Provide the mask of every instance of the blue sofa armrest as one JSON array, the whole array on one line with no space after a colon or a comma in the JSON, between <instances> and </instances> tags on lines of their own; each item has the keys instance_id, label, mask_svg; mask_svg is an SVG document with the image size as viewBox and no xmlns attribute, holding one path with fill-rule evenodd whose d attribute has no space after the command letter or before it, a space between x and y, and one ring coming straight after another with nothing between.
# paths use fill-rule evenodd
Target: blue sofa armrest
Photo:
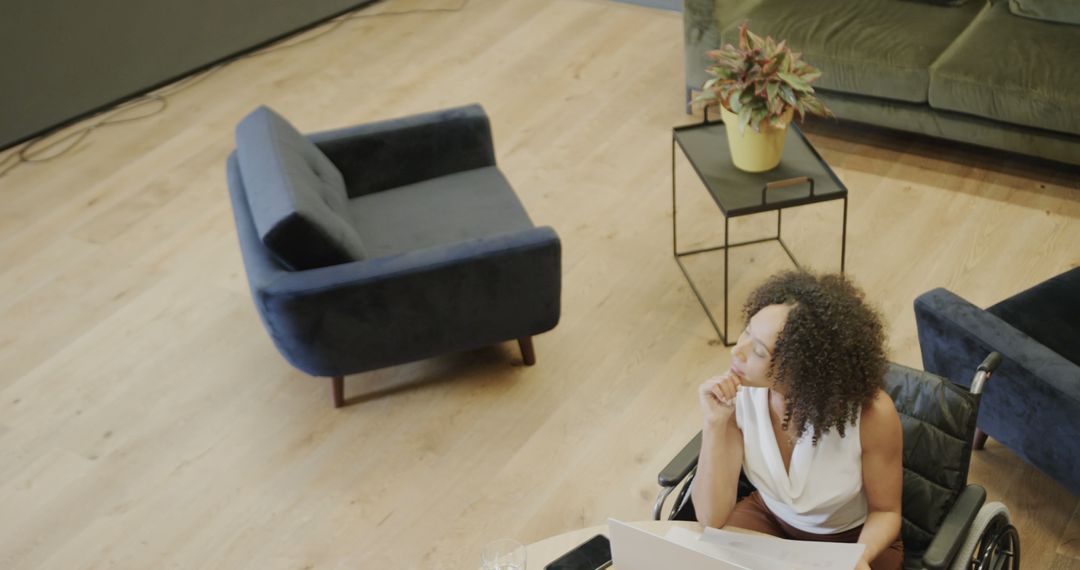
<instances>
[{"instance_id":1,"label":"blue sofa armrest","mask_svg":"<svg viewBox=\"0 0 1080 570\"><path fill-rule=\"evenodd\" d=\"M924 369L963 385L969 385L976 367L989 352L998 351L1003 357L1002 364L987 384L981 400L978 424L981 429L1075 493L1080 495L1080 444L1080 425L1074 419L1080 412L1080 367L1036 341L999 318L946 290L938 288L921 295L914 302L919 340Z\"/></svg>"},{"instance_id":2,"label":"blue sofa armrest","mask_svg":"<svg viewBox=\"0 0 1080 570\"><path fill-rule=\"evenodd\" d=\"M313 134L308 136L341 172L350 198L418 182L457 172L496 165L489 119L479 104L462 107Z\"/></svg>"},{"instance_id":3,"label":"blue sofa armrest","mask_svg":"<svg viewBox=\"0 0 1080 570\"><path fill-rule=\"evenodd\" d=\"M270 334L285 357L300 370L315 376L332 376L380 368L445 353L461 351L552 330L559 320L561 287L561 244L553 229L544 226L516 233L434 247L382 258L361 261L305 271L277 273L274 279L253 292Z\"/></svg>"}]
</instances>

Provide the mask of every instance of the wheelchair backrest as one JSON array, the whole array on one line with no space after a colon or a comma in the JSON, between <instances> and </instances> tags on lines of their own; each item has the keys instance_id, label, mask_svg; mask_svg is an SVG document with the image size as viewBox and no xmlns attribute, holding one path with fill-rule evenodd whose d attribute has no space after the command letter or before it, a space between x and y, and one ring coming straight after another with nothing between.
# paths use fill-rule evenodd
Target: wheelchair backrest
<instances>
[{"instance_id":1,"label":"wheelchair backrest","mask_svg":"<svg viewBox=\"0 0 1080 570\"><path fill-rule=\"evenodd\" d=\"M945 378L926 372L890 363L885 382L885 390L893 400L900 415L903 431L903 474L902 535L906 555L924 552L959 494L966 485L971 455L971 448L978 408L978 398Z\"/></svg>"}]
</instances>

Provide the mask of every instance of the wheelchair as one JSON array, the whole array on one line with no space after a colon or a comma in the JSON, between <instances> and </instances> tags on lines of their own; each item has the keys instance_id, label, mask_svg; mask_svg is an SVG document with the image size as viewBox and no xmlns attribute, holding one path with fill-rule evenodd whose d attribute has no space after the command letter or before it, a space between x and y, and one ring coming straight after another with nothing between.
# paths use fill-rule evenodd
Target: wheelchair
<instances>
[{"instance_id":1,"label":"wheelchair","mask_svg":"<svg viewBox=\"0 0 1080 570\"><path fill-rule=\"evenodd\" d=\"M977 369L970 391L934 374L890 363L885 382L885 389L895 403L901 419L903 434L903 491L901 536L905 551L904 570L974 570L1011 568L1017 570L1020 563L1020 539L1008 509L1000 502L986 503L986 490L979 485L967 484L967 480L980 396L983 386L1002 359L995 351L989 355ZM660 520L666 498L682 483L667 517L672 520L696 520L689 491L696 469L701 442L700 431L657 476L661 489L653 508L653 519ZM740 478L738 497L742 498L755 490L743 474Z\"/></svg>"}]
</instances>

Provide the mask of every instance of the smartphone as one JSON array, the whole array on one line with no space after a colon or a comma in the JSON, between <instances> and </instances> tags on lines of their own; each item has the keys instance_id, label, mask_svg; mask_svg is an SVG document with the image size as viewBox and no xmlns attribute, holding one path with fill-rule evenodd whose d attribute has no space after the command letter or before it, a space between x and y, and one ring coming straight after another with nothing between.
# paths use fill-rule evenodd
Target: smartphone
<instances>
[{"instance_id":1,"label":"smartphone","mask_svg":"<svg viewBox=\"0 0 1080 570\"><path fill-rule=\"evenodd\" d=\"M545 570L596 570L610 566L612 561L612 557L609 539L605 536L598 534L565 554L556 560L545 566Z\"/></svg>"}]
</instances>

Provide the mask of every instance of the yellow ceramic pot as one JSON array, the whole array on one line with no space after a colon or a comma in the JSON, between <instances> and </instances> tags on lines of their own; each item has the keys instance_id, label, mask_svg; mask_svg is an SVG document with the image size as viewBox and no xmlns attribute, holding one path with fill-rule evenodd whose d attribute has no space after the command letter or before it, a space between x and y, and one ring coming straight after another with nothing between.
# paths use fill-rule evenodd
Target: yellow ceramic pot
<instances>
[{"instance_id":1,"label":"yellow ceramic pot","mask_svg":"<svg viewBox=\"0 0 1080 570\"><path fill-rule=\"evenodd\" d=\"M773 169L779 164L786 138L787 126L792 118L793 108L783 115L783 128L777 128L763 121L760 127L762 132L757 132L748 126L741 132L738 122L738 116L721 106L721 115L726 128L732 161L738 169L748 172L763 172Z\"/></svg>"}]
</instances>

